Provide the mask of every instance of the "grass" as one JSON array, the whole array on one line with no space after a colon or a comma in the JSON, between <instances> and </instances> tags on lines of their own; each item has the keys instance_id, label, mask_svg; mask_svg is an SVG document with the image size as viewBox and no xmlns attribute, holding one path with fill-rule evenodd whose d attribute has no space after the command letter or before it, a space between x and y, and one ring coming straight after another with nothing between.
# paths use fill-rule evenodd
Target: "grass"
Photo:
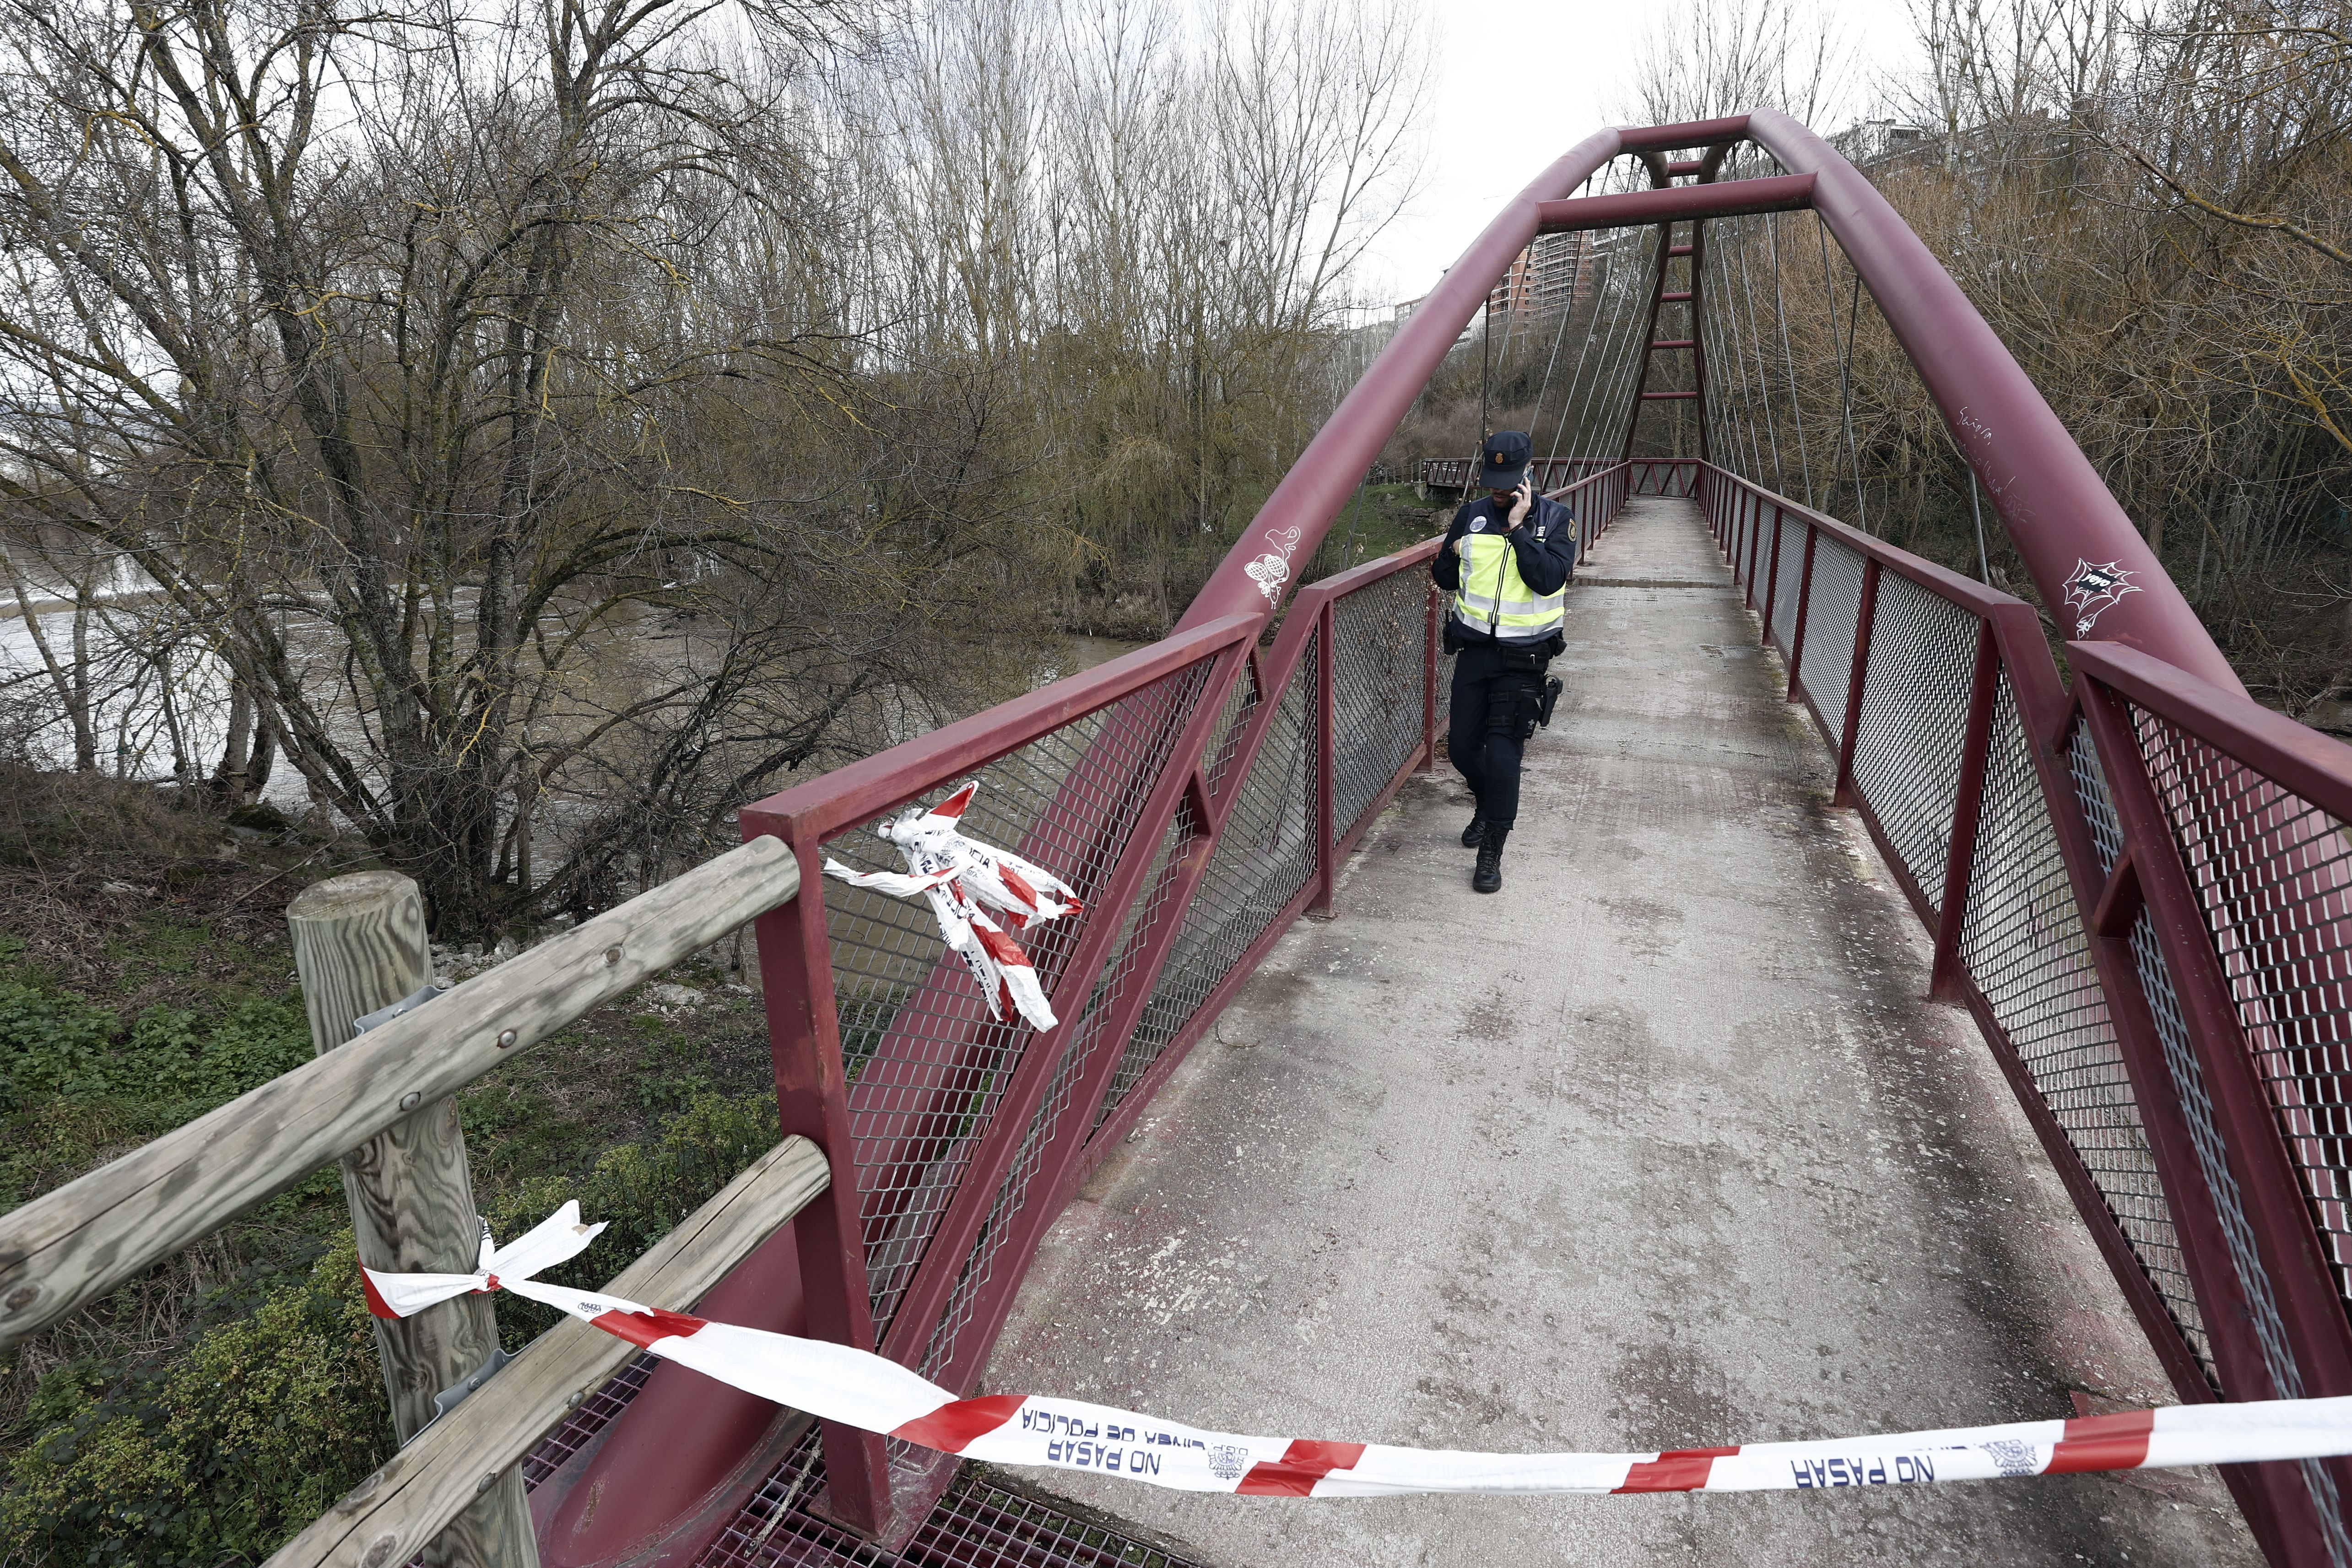
<instances>
[{"instance_id":1,"label":"grass","mask_svg":"<svg viewBox=\"0 0 2352 1568\"><path fill-rule=\"evenodd\" d=\"M257 1563L391 1453L392 1433L338 1177L329 1167L20 1346L0 1368L0 1563ZM309 1058L311 1053L282 912L306 881L365 863L350 847L289 834L233 839L217 819L163 803L152 790L32 775L0 778L0 1210L47 1192ZM459 1096L478 1206L504 1238L572 1196L612 1228L559 1277L600 1285L775 1142L777 1130L764 1020L756 1000L711 973L674 972L664 978L703 988L702 1002L666 1010L632 997L596 1011ZM501 1332L513 1349L546 1327L549 1315L515 1299L500 1300Z\"/></svg>"}]
</instances>

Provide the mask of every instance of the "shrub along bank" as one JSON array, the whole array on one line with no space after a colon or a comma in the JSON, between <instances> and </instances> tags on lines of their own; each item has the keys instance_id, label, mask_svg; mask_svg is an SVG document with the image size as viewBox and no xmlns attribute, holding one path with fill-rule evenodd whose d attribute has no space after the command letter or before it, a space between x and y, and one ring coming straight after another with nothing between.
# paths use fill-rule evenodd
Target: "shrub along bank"
<instances>
[{"instance_id":1,"label":"shrub along bank","mask_svg":"<svg viewBox=\"0 0 2352 1568\"><path fill-rule=\"evenodd\" d=\"M393 1451L393 1435L340 1186L329 1168L16 1350L0 1377L0 1564L257 1563ZM284 928L283 906L308 880L348 869L341 846L279 826L232 836L202 811L173 809L149 791L81 783L74 822L0 835L0 1209L14 1207L310 1058L310 1047ZM511 1236L570 1196L612 1228L558 1277L584 1285L608 1279L776 1141L764 1026L756 1000L717 974L673 974L668 983L599 1012L470 1089L459 1100L478 1203L499 1236ZM516 1350L552 1320L530 1302L500 1300L502 1336Z\"/></svg>"}]
</instances>

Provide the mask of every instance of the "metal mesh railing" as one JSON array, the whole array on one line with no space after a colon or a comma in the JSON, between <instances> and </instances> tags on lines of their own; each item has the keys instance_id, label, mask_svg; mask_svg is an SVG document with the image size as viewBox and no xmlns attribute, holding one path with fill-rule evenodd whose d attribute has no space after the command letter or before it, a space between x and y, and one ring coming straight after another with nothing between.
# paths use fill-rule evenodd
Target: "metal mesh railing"
<instances>
[{"instance_id":1,"label":"metal mesh railing","mask_svg":"<svg viewBox=\"0 0 2352 1568\"><path fill-rule=\"evenodd\" d=\"M897 899L835 882L826 885L826 909L862 1226L877 1336L882 1335L1034 1032L1017 1016L997 1019L957 957L942 952L936 919L925 900ZM962 821L967 831L1051 868L1089 902L1099 897L1208 678L1205 663L1170 674L1110 706L1064 726L978 771L981 788ZM1092 917L1084 914L1033 929L1020 937L1049 995ZM864 826L828 841L825 853L858 869L904 869L895 847Z\"/></svg>"},{"instance_id":2,"label":"metal mesh railing","mask_svg":"<svg viewBox=\"0 0 2352 1568\"><path fill-rule=\"evenodd\" d=\"M1830 731L1853 703L1854 731L1831 735L1854 800L1937 937L1934 984L1969 1000L2175 1374L2231 1400L2299 1397L2325 1382L2286 1325L2307 1336L2340 1330L2315 1285L2352 1307L2352 758L2320 756L2311 737L2181 672L2090 644L2074 656L2087 721L2050 704L2057 684L2030 609L1712 470L1710 509L1734 568L1783 652L1795 631L1802 530L1815 536L1796 686ZM2306 1555L2352 1568L2352 1543L2331 1463L2294 1462L2318 1534ZM2300 1214L2258 1121L2259 1150L2237 1148L2243 1095L2258 1089L2289 1157ZM2126 748L2128 832L2086 722ZM2082 889L2104 885L2120 944L2093 936ZM2060 773L2034 748L2064 720L2070 727ZM1864 593L1873 599L1864 668L1851 658ZM2325 1280L2301 1272L2314 1238L2328 1265ZM2332 810L2280 785L2283 775L2326 796ZM1759 507L1781 515L1753 528Z\"/></svg>"},{"instance_id":3,"label":"metal mesh railing","mask_svg":"<svg viewBox=\"0 0 2352 1568\"><path fill-rule=\"evenodd\" d=\"M959 959L944 952L929 901L902 900L834 881L824 882L827 973L792 983L832 987L857 1204L858 1246L809 1287L864 1293L887 1351L948 1386L970 1386L1054 1208L1096 1159L1106 1123L1126 1121L1282 928L1328 880L1336 851L1430 744L1429 715L1444 713L1445 689L1430 689L1431 544L1306 591L1268 646L1238 616L1187 634L1194 651L1072 678L1070 707L1108 704L1063 722L1051 703L967 721L829 792L824 780L788 793L759 813L795 844L858 870L900 870L899 853L868 826L836 826L904 792L929 805L971 777L981 785L960 826L1048 868L1075 887L1086 911L1017 933L1061 1017L1040 1060L1035 1033L1017 1018L997 1018ZM919 1495L946 1473L929 1452L886 1441L898 1496ZM1604 528L1622 496L1622 468L1612 468L1582 492L1591 529ZM977 769L947 760L986 755L993 743L1009 749Z\"/></svg>"},{"instance_id":4,"label":"metal mesh railing","mask_svg":"<svg viewBox=\"0 0 2352 1568\"><path fill-rule=\"evenodd\" d=\"M658 1360L648 1353L639 1353L603 1384L583 1397L555 1429L541 1439L520 1464L526 1489L535 1488L560 1469L627 1407L646 1384Z\"/></svg>"},{"instance_id":5,"label":"metal mesh railing","mask_svg":"<svg viewBox=\"0 0 2352 1568\"><path fill-rule=\"evenodd\" d=\"M1814 535L1796 683L1836 745L1850 700L1859 702L1852 753L1844 759L1858 801L1900 873L1920 894L1931 926L1941 920L1971 748L1982 747L1982 776L1969 796L1968 895L1948 934L1954 977L1972 989L2026 1081L2020 1089L2064 1139L2105 1215L2210 1382L2215 1379L2215 1354L2105 992L2011 670L1998 664L1986 731L1971 739L1971 695L1996 595L1947 595L1865 539L1735 482L1723 500L1727 543L1754 604L1769 606L1772 640L1784 646L1795 633L1805 533ZM1854 668L1858 624L1874 552L1880 558L1864 668ZM2109 863L2120 851L2121 829L2096 799L2084 806Z\"/></svg>"},{"instance_id":6,"label":"metal mesh railing","mask_svg":"<svg viewBox=\"0 0 2352 1568\"><path fill-rule=\"evenodd\" d=\"M1168 909L1175 895L1175 869L1171 862L1176 853L1202 831L1188 805L1170 825L1157 857L1162 869L1155 874L1148 900L1139 900L1139 914L1144 913L1143 903L1150 902L1149 917L1155 925ZM1139 1029L1123 1044L1119 1061L1113 1073L1095 1124L1109 1115L1150 1069L1167 1042L1166 1037L1145 1037ZM1135 983L1135 956L1128 943L1122 943L1121 958L1106 975L1116 974L1120 985L1116 998L1107 992L1102 997L1103 1009L1098 1013L1090 1007L1089 1025L1108 1016L1114 1000L1124 999Z\"/></svg>"},{"instance_id":7,"label":"metal mesh railing","mask_svg":"<svg viewBox=\"0 0 2352 1568\"><path fill-rule=\"evenodd\" d=\"M2193 733L2137 705L2126 704L2127 734L2181 860L2260 1077L2282 1127L2307 1134L2287 1142L2321 1245L2331 1248L2331 1279L2342 1299L2341 1234L2316 1194L2340 1191L2342 1146L2316 1134L2333 1120L2321 1107L2341 1103L2337 1074L2322 1070L2306 1087L2296 1068L2330 1063L2329 1052L2297 1051L2306 1025L2331 1032L2336 1013L2328 979L2342 944L2319 925L2343 901L2336 894L2344 856L2341 825ZM2132 923L2128 945L2187 1137L2268 1386L2227 1386L2232 1399L2305 1397L2309 1387L2285 1327L2189 1021L2149 907L2141 907ZM2076 731L2069 757L2103 864L2112 873L2123 852L2126 835L2089 733ZM2327 1463L2305 1458L2294 1466L2313 1505L2328 1560L2338 1568L2352 1568L2352 1545L2336 1476Z\"/></svg>"},{"instance_id":8,"label":"metal mesh railing","mask_svg":"<svg viewBox=\"0 0 2352 1568\"><path fill-rule=\"evenodd\" d=\"M1940 910L1981 622L1974 616L1894 572L1881 574L1851 768L1853 781L1928 905Z\"/></svg>"},{"instance_id":9,"label":"metal mesh railing","mask_svg":"<svg viewBox=\"0 0 2352 1568\"><path fill-rule=\"evenodd\" d=\"M1843 724L1850 679L1865 563L1861 554L1825 531L1816 536L1811 587L1800 666L1800 681L1824 725L1833 731Z\"/></svg>"},{"instance_id":10,"label":"metal mesh railing","mask_svg":"<svg viewBox=\"0 0 2352 1568\"><path fill-rule=\"evenodd\" d=\"M1087 1057L1091 1037L1082 1031L1066 1047L1007 1172L918 1368L927 1377L938 1377L953 1361L962 1331L968 1327L992 1278L994 1263L1007 1237L1011 1222L1024 1207L1045 1150L1056 1135Z\"/></svg>"},{"instance_id":11,"label":"metal mesh railing","mask_svg":"<svg viewBox=\"0 0 2352 1568\"><path fill-rule=\"evenodd\" d=\"M2252 1056L2335 1276L2338 1294L2352 1300L2352 848L2344 822L2293 795L2203 739L2146 710L2132 710L2152 784L2171 824Z\"/></svg>"},{"instance_id":12,"label":"metal mesh railing","mask_svg":"<svg viewBox=\"0 0 2352 1568\"><path fill-rule=\"evenodd\" d=\"M1770 641L1785 652L1790 647L1801 593L1807 524L1800 518L1784 512L1778 518L1777 531L1779 537L1777 564L1769 554L1766 555L1763 571L1769 575L1772 610L1769 624Z\"/></svg>"},{"instance_id":13,"label":"metal mesh railing","mask_svg":"<svg viewBox=\"0 0 2352 1568\"><path fill-rule=\"evenodd\" d=\"M1129 1043L1120 1071L1137 1082L1284 907L1315 875L1318 865L1314 826L1318 782L1309 698L1316 689L1321 648L1319 630L1309 634L1292 679L1278 697L1267 736L1243 783L1210 863L1186 910L1177 938Z\"/></svg>"},{"instance_id":14,"label":"metal mesh railing","mask_svg":"<svg viewBox=\"0 0 2352 1568\"><path fill-rule=\"evenodd\" d=\"M1999 689L1959 950L1962 960L2052 1118L2062 1129L2126 1244L2210 1380L2214 1379L2212 1352L2118 1040L2008 678L2004 672Z\"/></svg>"},{"instance_id":15,"label":"metal mesh railing","mask_svg":"<svg viewBox=\"0 0 2352 1568\"><path fill-rule=\"evenodd\" d=\"M1131 995L1140 973L1144 942L1171 901L1179 879L1175 854L1202 830L1189 805L1181 807L1165 832L1117 944L1071 1034L961 1268L919 1368L926 1377L941 1378L973 1347L964 1338L995 1279L996 1261L1010 1236L1013 1224L1040 1194L1033 1190L1045 1152L1065 1131L1063 1122L1080 1078L1102 1044L1102 1032ZM1150 1064L1137 1066L1129 1077L1129 1053L1124 1053L1113 1089L1122 1094Z\"/></svg>"},{"instance_id":16,"label":"metal mesh railing","mask_svg":"<svg viewBox=\"0 0 2352 1568\"><path fill-rule=\"evenodd\" d=\"M1452 685L1450 669L1442 667L1435 674L1432 694L1433 719L1433 748L1445 743L1450 723ZM1442 629L1444 607L1441 605L1439 624Z\"/></svg>"},{"instance_id":17,"label":"metal mesh railing","mask_svg":"<svg viewBox=\"0 0 2352 1568\"><path fill-rule=\"evenodd\" d=\"M2217 1213L2223 1238L2273 1384L2272 1397L2301 1397L2303 1387L2234 1176L2231 1171L2213 1107L2167 963L2147 911L2142 908L2130 929L2129 946L2168 1075L2188 1129L2190 1147ZM2086 730L2077 728L2069 746L2068 762L2103 868L2111 873L2126 842L2095 745ZM2251 1390L2231 1390L2236 1398L2253 1397Z\"/></svg>"},{"instance_id":18,"label":"metal mesh railing","mask_svg":"<svg viewBox=\"0 0 2352 1568\"><path fill-rule=\"evenodd\" d=\"M2213 1108L2150 917L2144 908L2133 925L2130 944L2204 1183L2214 1202L2222 1235L2272 1384L2273 1397L2293 1399L2305 1396L2305 1384L2286 1337L2269 1277L2262 1262L2239 1187L2229 1169ZM2304 1458L2295 1465L2311 1494L2335 1568L2352 1568L2352 1532L2347 1532L2335 1479L2322 1461ZM2247 1390L2231 1390L2237 1397L2248 1397Z\"/></svg>"},{"instance_id":19,"label":"metal mesh railing","mask_svg":"<svg viewBox=\"0 0 2352 1568\"><path fill-rule=\"evenodd\" d=\"M1769 537L1769 521L1762 503L1743 496L1740 502L1744 520L1739 525L1739 560L1738 578L1744 599L1753 606L1758 601L1759 574Z\"/></svg>"},{"instance_id":20,"label":"metal mesh railing","mask_svg":"<svg viewBox=\"0 0 2352 1568\"><path fill-rule=\"evenodd\" d=\"M1333 603L1331 615L1332 786L1334 818L1329 829L1334 842L1352 829L1367 807L1384 791L1423 741L1427 659L1429 580L1422 572L1394 573Z\"/></svg>"},{"instance_id":21,"label":"metal mesh railing","mask_svg":"<svg viewBox=\"0 0 2352 1568\"><path fill-rule=\"evenodd\" d=\"M2284 1331L2234 1176L2231 1173L2215 1111L2148 912L2142 910L2132 926L2129 944L2206 1187L2214 1198L2223 1237L2249 1308L2276 1397L2302 1397L2303 1383L2286 1342Z\"/></svg>"},{"instance_id":22,"label":"metal mesh railing","mask_svg":"<svg viewBox=\"0 0 2352 1568\"><path fill-rule=\"evenodd\" d=\"M698 1561L698 1568L1191 1568L1191 1561L1138 1537L1017 1492L968 1468L960 1474L905 1547L896 1552L866 1542L815 1512L811 1504L824 1490L825 1476L820 1444L812 1433L766 1479Z\"/></svg>"}]
</instances>

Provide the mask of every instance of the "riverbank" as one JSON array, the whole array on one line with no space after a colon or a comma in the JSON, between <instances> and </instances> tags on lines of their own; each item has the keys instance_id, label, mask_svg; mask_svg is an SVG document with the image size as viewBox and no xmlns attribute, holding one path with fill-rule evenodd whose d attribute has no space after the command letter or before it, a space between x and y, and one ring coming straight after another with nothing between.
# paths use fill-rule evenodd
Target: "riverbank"
<instances>
[{"instance_id":1,"label":"riverbank","mask_svg":"<svg viewBox=\"0 0 2352 1568\"><path fill-rule=\"evenodd\" d=\"M19 1346L0 1369L0 1557L11 1562L256 1562L392 1452L391 1433L339 1184L332 1168L319 1173L85 1312ZM239 830L207 807L143 786L0 766L0 1210L46 1192L309 1058L311 1051L285 932L284 906L310 881L371 864L363 847L299 827ZM596 1013L460 1097L478 1204L501 1236L570 1196L614 1226L568 1273L581 1283L600 1283L769 1146L777 1135L764 1022L756 998L718 970L683 969ZM499 1307L509 1350L546 1326L521 1302ZM437 966L459 973L497 961L498 954L436 952Z\"/></svg>"}]
</instances>

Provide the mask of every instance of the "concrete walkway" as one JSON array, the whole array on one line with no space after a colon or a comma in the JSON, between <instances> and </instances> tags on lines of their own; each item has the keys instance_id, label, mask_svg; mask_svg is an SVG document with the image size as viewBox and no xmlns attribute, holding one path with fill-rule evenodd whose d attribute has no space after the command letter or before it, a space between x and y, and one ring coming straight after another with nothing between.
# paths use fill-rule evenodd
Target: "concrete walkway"
<instances>
[{"instance_id":1,"label":"concrete walkway","mask_svg":"<svg viewBox=\"0 0 2352 1568\"><path fill-rule=\"evenodd\" d=\"M1242 1432L1485 1449L1643 1450L2075 1415L2073 1394L2137 1403L2168 1399L2152 1356L1965 1012L1923 999L1929 949L1856 822L1829 808L1831 758L1797 714L1690 502L1633 500L1571 593L1563 715L1530 746L1525 802L1499 897L1470 893L1466 794L1451 773L1411 784L1349 870L1335 921L1297 926L1053 1231L987 1373L988 1390L1057 1392ZM1854 1493L1331 1501L1190 1497L1088 1476L1028 1479L1168 1535L1229 1568L1528 1563L2239 1564L2260 1559L2210 1472L2159 1472Z\"/></svg>"}]
</instances>

